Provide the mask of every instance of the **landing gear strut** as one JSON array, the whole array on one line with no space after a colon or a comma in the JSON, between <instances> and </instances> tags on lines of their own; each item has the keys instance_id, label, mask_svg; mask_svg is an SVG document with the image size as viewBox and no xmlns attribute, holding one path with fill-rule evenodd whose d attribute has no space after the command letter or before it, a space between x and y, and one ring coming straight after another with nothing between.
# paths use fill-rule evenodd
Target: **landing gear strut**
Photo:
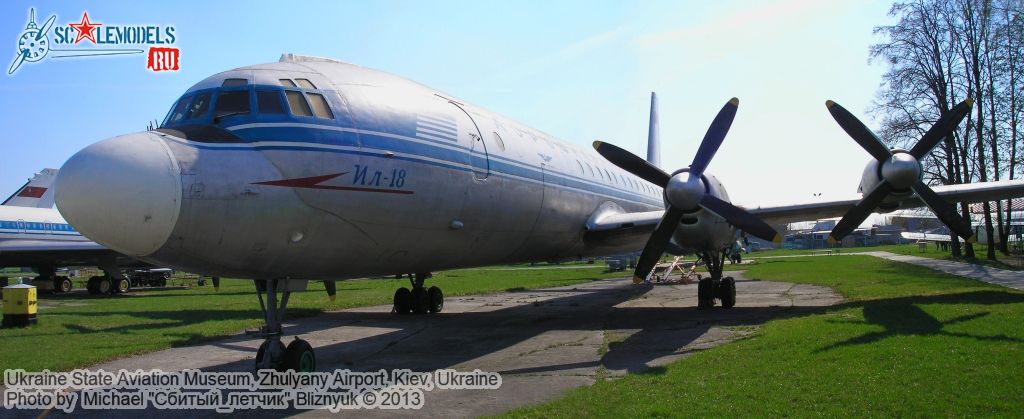
<instances>
[{"instance_id":1,"label":"landing gear strut","mask_svg":"<svg viewBox=\"0 0 1024 419\"><path fill-rule=\"evenodd\" d=\"M274 369L280 371L293 370L297 372L314 372L316 367L316 359L312 346L307 342L297 337L286 347L281 341L282 329L281 321L291 293L284 285L284 280L275 279L271 280L255 280L257 294L265 320L265 324L257 334L265 339L259 348L256 355L255 366L257 370L264 369ZM281 298L278 300L279 288ZM266 294L266 302L263 301Z\"/></svg>"},{"instance_id":2,"label":"landing gear strut","mask_svg":"<svg viewBox=\"0 0 1024 419\"><path fill-rule=\"evenodd\" d=\"M419 314L440 312L443 308L443 293L439 287L433 286L425 289L424 284L426 279L432 276L430 273L418 273L414 276L410 274L410 282L412 289L402 287L395 291L394 300L393 313L402 314L414 313Z\"/></svg>"},{"instance_id":3,"label":"landing gear strut","mask_svg":"<svg viewBox=\"0 0 1024 419\"><path fill-rule=\"evenodd\" d=\"M705 252L702 256L711 277L702 279L698 282L698 309L709 309L714 307L716 298L720 301L723 308L731 308L735 305L736 299L736 295L735 280L731 277L722 278L724 263L726 259L726 254L723 250L720 254L715 252Z\"/></svg>"}]
</instances>

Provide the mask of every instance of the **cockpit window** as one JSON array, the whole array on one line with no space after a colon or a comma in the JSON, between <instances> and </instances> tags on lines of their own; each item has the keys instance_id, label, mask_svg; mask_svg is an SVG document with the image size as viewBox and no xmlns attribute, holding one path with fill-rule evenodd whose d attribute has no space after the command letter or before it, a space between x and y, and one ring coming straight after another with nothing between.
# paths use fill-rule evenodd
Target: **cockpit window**
<instances>
[{"instance_id":1,"label":"cockpit window","mask_svg":"<svg viewBox=\"0 0 1024 419\"><path fill-rule=\"evenodd\" d=\"M248 84L247 79L233 78L228 78L223 81L222 87L245 86Z\"/></svg>"},{"instance_id":2,"label":"cockpit window","mask_svg":"<svg viewBox=\"0 0 1024 419\"><path fill-rule=\"evenodd\" d=\"M282 86L289 87L297 87L297 85L290 79L279 79L279 81Z\"/></svg>"},{"instance_id":3,"label":"cockpit window","mask_svg":"<svg viewBox=\"0 0 1024 419\"><path fill-rule=\"evenodd\" d=\"M297 91L285 91L289 107L293 115L300 116L314 116L302 93Z\"/></svg>"},{"instance_id":4,"label":"cockpit window","mask_svg":"<svg viewBox=\"0 0 1024 419\"><path fill-rule=\"evenodd\" d=\"M187 107L192 99L191 95L182 97L173 107L166 117L163 125L172 124L179 121L183 119L186 114Z\"/></svg>"},{"instance_id":5,"label":"cockpit window","mask_svg":"<svg viewBox=\"0 0 1024 419\"><path fill-rule=\"evenodd\" d=\"M303 88L310 89L316 89L316 88L308 79L300 78L295 79L299 86Z\"/></svg>"},{"instance_id":6,"label":"cockpit window","mask_svg":"<svg viewBox=\"0 0 1024 419\"><path fill-rule=\"evenodd\" d=\"M231 90L229 91L223 91L218 94L214 112L214 118L218 118L227 116L245 114L249 114L251 109L249 99L250 94L248 90Z\"/></svg>"},{"instance_id":7,"label":"cockpit window","mask_svg":"<svg viewBox=\"0 0 1024 419\"><path fill-rule=\"evenodd\" d=\"M315 93L307 93L313 110L318 118L333 119L334 117L329 105L323 95Z\"/></svg>"},{"instance_id":8,"label":"cockpit window","mask_svg":"<svg viewBox=\"0 0 1024 419\"><path fill-rule=\"evenodd\" d=\"M187 119L202 118L208 114L211 96L209 92L198 94L189 107Z\"/></svg>"},{"instance_id":9,"label":"cockpit window","mask_svg":"<svg viewBox=\"0 0 1024 419\"><path fill-rule=\"evenodd\" d=\"M282 103L280 91L276 91L256 90L258 113L265 114L282 114L286 113Z\"/></svg>"}]
</instances>

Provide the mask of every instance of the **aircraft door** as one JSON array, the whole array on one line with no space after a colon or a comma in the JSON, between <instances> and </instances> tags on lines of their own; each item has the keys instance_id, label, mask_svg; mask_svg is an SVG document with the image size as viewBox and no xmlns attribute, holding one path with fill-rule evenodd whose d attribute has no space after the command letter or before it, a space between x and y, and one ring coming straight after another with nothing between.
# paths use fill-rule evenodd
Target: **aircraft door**
<instances>
[{"instance_id":1,"label":"aircraft door","mask_svg":"<svg viewBox=\"0 0 1024 419\"><path fill-rule=\"evenodd\" d=\"M470 159L475 180L486 180L490 173L490 161L488 152L481 129L469 113L459 103L452 101L448 102L458 109L459 133L459 142L464 143L468 142L471 149L471 155Z\"/></svg>"}]
</instances>

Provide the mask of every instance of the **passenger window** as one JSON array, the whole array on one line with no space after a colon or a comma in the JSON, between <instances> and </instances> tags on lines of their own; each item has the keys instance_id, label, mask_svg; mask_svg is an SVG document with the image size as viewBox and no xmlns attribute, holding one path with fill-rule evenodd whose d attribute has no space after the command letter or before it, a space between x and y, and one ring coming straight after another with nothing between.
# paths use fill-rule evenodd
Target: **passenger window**
<instances>
[{"instance_id":1,"label":"passenger window","mask_svg":"<svg viewBox=\"0 0 1024 419\"><path fill-rule=\"evenodd\" d=\"M233 78L223 80L222 87L245 86L248 84L247 79Z\"/></svg>"},{"instance_id":2,"label":"passenger window","mask_svg":"<svg viewBox=\"0 0 1024 419\"><path fill-rule=\"evenodd\" d=\"M329 105L323 95L315 93L307 93L310 100L309 101L316 116L320 118L333 119L334 117ZM302 79L298 79L301 83Z\"/></svg>"},{"instance_id":3,"label":"passenger window","mask_svg":"<svg viewBox=\"0 0 1024 419\"><path fill-rule=\"evenodd\" d=\"M249 114L251 110L250 106L248 90L238 90L236 91L223 91L218 94L214 112L214 118L220 118L235 115Z\"/></svg>"},{"instance_id":4,"label":"passenger window","mask_svg":"<svg viewBox=\"0 0 1024 419\"><path fill-rule=\"evenodd\" d=\"M191 104L188 112L187 119L201 118L207 115L209 109L211 94L208 92L199 94Z\"/></svg>"},{"instance_id":5,"label":"passenger window","mask_svg":"<svg viewBox=\"0 0 1024 419\"><path fill-rule=\"evenodd\" d=\"M314 116L302 93L297 91L285 91L289 107L292 114L298 116Z\"/></svg>"},{"instance_id":6,"label":"passenger window","mask_svg":"<svg viewBox=\"0 0 1024 419\"><path fill-rule=\"evenodd\" d=\"M257 99L257 112L263 114L282 114L286 113L282 103L279 91L256 91Z\"/></svg>"},{"instance_id":7,"label":"passenger window","mask_svg":"<svg viewBox=\"0 0 1024 419\"><path fill-rule=\"evenodd\" d=\"M307 79L302 78L298 78L294 80L297 82L300 87L308 89L316 89L316 87Z\"/></svg>"},{"instance_id":8,"label":"passenger window","mask_svg":"<svg viewBox=\"0 0 1024 419\"><path fill-rule=\"evenodd\" d=\"M292 80L288 79L279 79L279 81L282 86L289 87L297 87L297 86Z\"/></svg>"},{"instance_id":9,"label":"passenger window","mask_svg":"<svg viewBox=\"0 0 1024 419\"><path fill-rule=\"evenodd\" d=\"M169 113L165 121L164 125L171 124L179 121L183 119L186 114L187 107L191 100L193 96L189 95L182 98L177 102Z\"/></svg>"}]
</instances>

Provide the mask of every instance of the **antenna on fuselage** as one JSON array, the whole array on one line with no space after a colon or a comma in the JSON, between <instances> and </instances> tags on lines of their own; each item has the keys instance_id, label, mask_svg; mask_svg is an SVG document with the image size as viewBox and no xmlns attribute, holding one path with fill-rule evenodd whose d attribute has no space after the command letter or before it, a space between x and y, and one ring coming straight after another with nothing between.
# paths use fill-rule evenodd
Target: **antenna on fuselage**
<instances>
[{"instance_id":1,"label":"antenna on fuselage","mask_svg":"<svg viewBox=\"0 0 1024 419\"><path fill-rule=\"evenodd\" d=\"M649 128L647 157L647 161L656 167L660 167L660 147L659 122L656 93L652 91L651 97Z\"/></svg>"}]
</instances>

